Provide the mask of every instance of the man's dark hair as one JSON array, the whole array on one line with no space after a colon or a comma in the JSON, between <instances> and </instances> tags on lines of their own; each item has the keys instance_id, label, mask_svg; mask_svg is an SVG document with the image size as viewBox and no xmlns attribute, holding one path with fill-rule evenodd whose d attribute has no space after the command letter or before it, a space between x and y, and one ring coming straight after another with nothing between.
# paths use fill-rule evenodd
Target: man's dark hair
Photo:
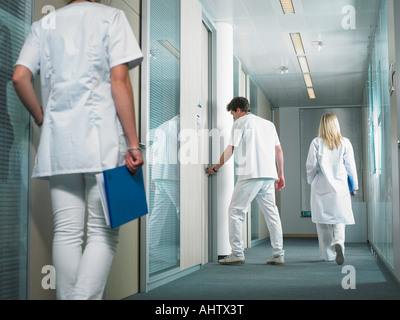
<instances>
[{"instance_id":1,"label":"man's dark hair","mask_svg":"<svg viewBox=\"0 0 400 320\"><path fill-rule=\"evenodd\" d=\"M235 97L235 98L231 100L231 101L227 106L227 110L228 112L231 111L237 112L238 107L239 108L244 112L249 112L251 111L251 107L247 98L243 97Z\"/></svg>"}]
</instances>

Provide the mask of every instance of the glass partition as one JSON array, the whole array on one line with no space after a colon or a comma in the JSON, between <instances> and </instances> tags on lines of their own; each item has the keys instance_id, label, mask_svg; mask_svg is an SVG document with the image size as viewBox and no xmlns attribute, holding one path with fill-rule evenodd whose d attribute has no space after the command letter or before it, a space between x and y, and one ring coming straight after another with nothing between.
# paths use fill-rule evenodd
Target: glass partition
<instances>
[{"instance_id":1,"label":"glass partition","mask_svg":"<svg viewBox=\"0 0 400 320\"><path fill-rule=\"evenodd\" d=\"M32 1L0 1L0 8L0 300L27 299L28 231L29 224L28 222L29 158L30 117L16 95L12 83L13 66L18 57L21 48L30 29L32 21Z\"/></svg>"},{"instance_id":2,"label":"glass partition","mask_svg":"<svg viewBox=\"0 0 400 320\"><path fill-rule=\"evenodd\" d=\"M150 44L150 78L149 111L149 141L147 141L149 150L148 168L149 182L149 216L148 221L149 243L149 282L155 281L167 272L180 266L180 174L178 156L179 144L178 137L180 129L180 0L151 0L149 4L150 10L150 34L149 38Z\"/></svg>"},{"instance_id":3,"label":"glass partition","mask_svg":"<svg viewBox=\"0 0 400 320\"><path fill-rule=\"evenodd\" d=\"M390 99L388 79L389 75L388 32L387 7L387 1L381 1L381 5L378 17L374 48L371 56L367 84L368 100L368 156L369 160L368 165L368 217L369 225L368 232L369 240L387 261L392 267L394 262L393 241L393 221L392 196L391 143L390 108Z\"/></svg>"}]
</instances>

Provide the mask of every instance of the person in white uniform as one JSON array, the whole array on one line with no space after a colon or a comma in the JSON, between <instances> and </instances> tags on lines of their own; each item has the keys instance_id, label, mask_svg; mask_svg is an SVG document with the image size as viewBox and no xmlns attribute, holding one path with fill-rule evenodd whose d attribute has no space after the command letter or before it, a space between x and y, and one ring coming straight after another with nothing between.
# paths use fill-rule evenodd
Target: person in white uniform
<instances>
[{"instance_id":1,"label":"person in white uniform","mask_svg":"<svg viewBox=\"0 0 400 320\"><path fill-rule=\"evenodd\" d=\"M308 184L311 184L311 208L312 220L316 225L319 243L319 250L321 258L327 261L331 261L335 260L340 265L344 263L345 239L345 225L351 225L355 223L352 209L351 198L351 194L355 195L356 191L350 192L348 182L348 175L352 179L354 190L358 190L358 181L353 149L351 142L346 138L341 136L339 123L335 114L330 113L322 116L319 128L319 136L312 141L310 147L306 163L307 177Z\"/></svg>"},{"instance_id":2,"label":"person in white uniform","mask_svg":"<svg viewBox=\"0 0 400 320\"><path fill-rule=\"evenodd\" d=\"M128 71L140 64L143 56L128 20L122 11L92 1L71 1L64 7L34 23L17 60L13 78L15 90L23 103L41 129L41 135L33 172L33 178L49 179L54 221L53 262L56 272L57 299L102 299L106 283L115 253L118 240L118 231L106 226L100 195L95 178L97 173L125 164L132 174L136 174L143 164L143 160L136 131L133 93ZM40 74L42 94L42 108L35 95L31 80ZM83 251L83 245L86 207L88 212L86 243Z\"/></svg>"},{"instance_id":3,"label":"person in white uniform","mask_svg":"<svg viewBox=\"0 0 400 320\"><path fill-rule=\"evenodd\" d=\"M229 217L229 237L232 253L218 262L222 264L240 264L245 262L242 230L246 214L252 201L256 199L263 214L270 233L270 240L272 248L272 256L267 260L267 264L278 265L284 265L283 236L281 222L278 209L275 203L275 187L280 191L285 187L283 153L274 124L251 113L251 108L247 99L243 97L236 97L227 105L227 110L232 114L235 121L232 129L231 140L221 157L216 167L210 166L207 170L210 175L217 173L223 164L229 160L236 149L237 157L237 180L228 211Z\"/></svg>"}]
</instances>

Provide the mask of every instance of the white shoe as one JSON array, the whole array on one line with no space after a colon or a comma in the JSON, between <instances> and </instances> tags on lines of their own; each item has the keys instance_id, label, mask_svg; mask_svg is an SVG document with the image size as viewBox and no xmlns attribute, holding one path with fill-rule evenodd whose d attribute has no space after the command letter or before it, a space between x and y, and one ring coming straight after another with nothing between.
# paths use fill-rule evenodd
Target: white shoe
<instances>
[{"instance_id":1,"label":"white shoe","mask_svg":"<svg viewBox=\"0 0 400 320\"><path fill-rule=\"evenodd\" d=\"M244 264L245 262L245 261L244 257L240 257L233 254L230 254L224 258L219 260L219 264L227 265L236 264Z\"/></svg>"},{"instance_id":2,"label":"white shoe","mask_svg":"<svg viewBox=\"0 0 400 320\"><path fill-rule=\"evenodd\" d=\"M342 265L344 262L344 255L342 246L339 244L335 244L336 256L336 262L338 265Z\"/></svg>"},{"instance_id":3,"label":"white shoe","mask_svg":"<svg viewBox=\"0 0 400 320\"><path fill-rule=\"evenodd\" d=\"M281 255L276 257L272 256L272 257L268 259L267 264L272 265L276 265L283 266L285 264L284 257L285 256Z\"/></svg>"}]
</instances>

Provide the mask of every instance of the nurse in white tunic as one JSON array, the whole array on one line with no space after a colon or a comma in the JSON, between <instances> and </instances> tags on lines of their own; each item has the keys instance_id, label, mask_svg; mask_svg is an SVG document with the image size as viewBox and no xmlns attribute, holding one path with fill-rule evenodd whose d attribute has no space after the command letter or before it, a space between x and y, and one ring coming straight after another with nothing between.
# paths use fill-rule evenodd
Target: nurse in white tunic
<instances>
[{"instance_id":1,"label":"nurse in white tunic","mask_svg":"<svg viewBox=\"0 0 400 320\"><path fill-rule=\"evenodd\" d=\"M279 192L285 187L283 151L274 124L250 113L250 106L248 100L243 97L235 97L228 105L227 109L236 121L232 127L230 143L222 155L218 164L214 167L210 166L207 171L211 175L217 173L222 166L230 159L234 150L237 150L237 174L238 180L235 186L228 211L229 219L229 237L232 253L219 261L220 265L245 263L243 236L242 232L246 214L252 201L256 200L263 214L270 233L270 241L272 248L272 256L267 260L267 264L284 266L283 238L282 227L279 212L275 202L275 187Z\"/></svg>"},{"instance_id":2,"label":"nurse in white tunic","mask_svg":"<svg viewBox=\"0 0 400 320\"><path fill-rule=\"evenodd\" d=\"M322 116L319 129L319 137L315 138L310 145L306 166L308 183L311 184L311 203L312 221L316 224L319 242L319 247L321 258L327 261L335 260L339 264L343 264L344 260L345 226L355 224L354 220L351 201L351 195L348 184L348 175L352 178L355 190L358 190L358 181L353 149L351 142L346 138L342 137L338 120L336 116L330 113ZM356 191L351 192L355 195Z\"/></svg>"},{"instance_id":3,"label":"nurse in white tunic","mask_svg":"<svg viewBox=\"0 0 400 320\"><path fill-rule=\"evenodd\" d=\"M133 94L128 71L141 63L143 56L127 19L122 11L91 1L77 0L34 23L16 64L13 80L16 91L25 106L41 129L41 136L32 177L49 179L54 220L53 263L56 269L57 297L61 299L101 299L115 252L118 239L118 230L113 230L106 226L95 176L96 173L125 164L134 175L143 164L136 130ZM35 95L31 80L40 74L42 90L42 108ZM87 236L85 249L82 253L86 207L88 211Z\"/></svg>"}]
</instances>

